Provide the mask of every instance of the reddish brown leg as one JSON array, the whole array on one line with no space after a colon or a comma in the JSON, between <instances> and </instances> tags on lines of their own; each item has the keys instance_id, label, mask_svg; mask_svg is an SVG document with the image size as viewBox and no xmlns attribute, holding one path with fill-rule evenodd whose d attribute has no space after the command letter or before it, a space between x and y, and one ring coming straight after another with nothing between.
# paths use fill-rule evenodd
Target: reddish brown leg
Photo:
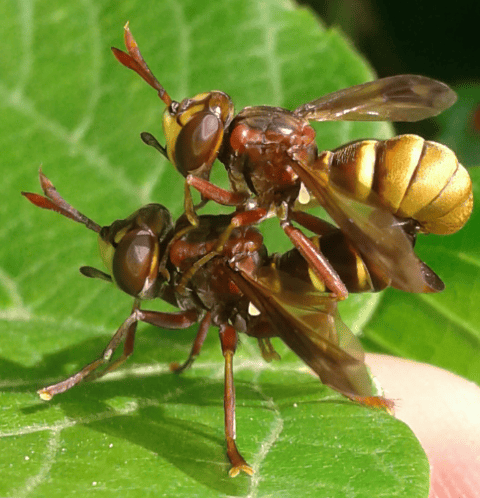
<instances>
[{"instance_id":1,"label":"reddish brown leg","mask_svg":"<svg viewBox=\"0 0 480 498\"><path fill-rule=\"evenodd\" d=\"M161 328L172 329L184 329L189 327L198 321L198 312L194 310L187 310L179 312L164 313L156 311L142 310L138 309L137 314L138 320Z\"/></svg>"},{"instance_id":2,"label":"reddish brown leg","mask_svg":"<svg viewBox=\"0 0 480 498\"><path fill-rule=\"evenodd\" d=\"M334 293L339 300L345 300L348 296L348 290L336 272L325 257L308 237L299 229L293 226L290 222L285 220L281 222L281 226L294 245L299 251L307 262L309 266L322 281L330 291Z\"/></svg>"},{"instance_id":3,"label":"reddish brown leg","mask_svg":"<svg viewBox=\"0 0 480 498\"><path fill-rule=\"evenodd\" d=\"M224 324L220 326L220 339L223 353L225 360L225 383L224 400L225 422L225 433L227 448L227 454L232 466L229 472L230 477L235 477L242 471L250 475L253 475L253 470L246 462L237 449L235 441L236 437L235 425L235 394L233 374L233 358L237 344L237 334L231 325Z\"/></svg>"},{"instance_id":4,"label":"reddish brown leg","mask_svg":"<svg viewBox=\"0 0 480 498\"><path fill-rule=\"evenodd\" d=\"M83 379L87 381L91 381L103 376L109 372L113 371L126 361L128 357L132 354L134 349L135 335L136 330L138 322L134 322L128 329L125 338L124 349L121 356L107 366L104 370L100 371L97 370L93 371ZM108 351L111 351L110 358L118 346L119 345L112 345L112 347L110 343L104 352L103 358L106 359L108 356Z\"/></svg>"},{"instance_id":5,"label":"reddish brown leg","mask_svg":"<svg viewBox=\"0 0 480 498\"><path fill-rule=\"evenodd\" d=\"M292 210L290 213L291 219L295 221L299 224L305 228L318 235L326 235L333 232L337 232L338 228L330 223L318 217L305 212Z\"/></svg>"},{"instance_id":6,"label":"reddish brown leg","mask_svg":"<svg viewBox=\"0 0 480 498\"><path fill-rule=\"evenodd\" d=\"M136 328L138 321L143 321L160 327L174 329L181 328L185 328L196 322L197 312L190 310L178 313L164 313L153 311L144 311L139 309L139 301L135 300L131 314L123 323L114 335L103 352L101 357L84 367L77 373L58 383L39 390L38 393L43 400L50 400L54 395L59 394L73 387L84 380L91 380L102 376L106 373L116 368L130 356L134 348L134 340ZM105 369L99 372L95 371L101 366L109 363L114 353L123 340L125 340L124 350L122 355L114 362Z\"/></svg>"},{"instance_id":7,"label":"reddish brown leg","mask_svg":"<svg viewBox=\"0 0 480 498\"><path fill-rule=\"evenodd\" d=\"M237 193L220 188L209 181L189 174L186 178L186 183L194 188L203 195L202 196L219 204L227 206L239 206L245 203L245 202L248 197L244 194Z\"/></svg>"},{"instance_id":8,"label":"reddish brown leg","mask_svg":"<svg viewBox=\"0 0 480 498\"><path fill-rule=\"evenodd\" d=\"M198 331L192 346L189 356L185 362L181 364L175 362L170 364L170 369L176 373L180 373L191 366L200 353L203 344L208 332L209 328L211 324L211 312L209 311L202 320L199 327Z\"/></svg>"},{"instance_id":9,"label":"reddish brown leg","mask_svg":"<svg viewBox=\"0 0 480 498\"><path fill-rule=\"evenodd\" d=\"M219 187L204 179L189 174L186 178L186 184L193 187L206 199L211 200L219 204L227 206L240 206L244 204L249 197L244 194L238 193L226 190ZM232 219L231 225L227 228L229 236L234 227L245 226L258 223L267 216L268 213L266 209L258 207L259 208L250 209L236 214Z\"/></svg>"},{"instance_id":10,"label":"reddish brown leg","mask_svg":"<svg viewBox=\"0 0 480 498\"><path fill-rule=\"evenodd\" d=\"M137 322L136 311L139 304L138 300L135 300L132 313L123 323L114 335L103 352L101 357L82 368L79 372L60 382L42 389L38 391L39 396L44 400L50 400L54 395L59 394L73 387L88 377L100 366L109 362L113 354L123 339L127 336L134 336ZM130 339L133 348L133 337ZM103 371L96 376L102 376Z\"/></svg>"}]
</instances>

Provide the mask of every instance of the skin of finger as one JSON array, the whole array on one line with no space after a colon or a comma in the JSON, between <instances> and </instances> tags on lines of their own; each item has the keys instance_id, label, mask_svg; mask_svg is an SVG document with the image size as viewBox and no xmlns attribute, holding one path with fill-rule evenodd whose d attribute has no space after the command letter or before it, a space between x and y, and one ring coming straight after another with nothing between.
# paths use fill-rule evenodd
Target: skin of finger
<instances>
[{"instance_id":1,"label":"skin of finger","mask_svg":"<svg viewBox=\"0 0 480 498\"><path fill-rule=\"evenodd\" d=\"M366 360L373 374L379 381L385 391L386 397L395 401L395 416L409 425L421 443L429 460L431 471L430 493L429 498L448 498L452 497L475 498L480 497L480 388L475 384L445 370L426 364L384 355L368 354Z\"/></svg>"}]
</instances>

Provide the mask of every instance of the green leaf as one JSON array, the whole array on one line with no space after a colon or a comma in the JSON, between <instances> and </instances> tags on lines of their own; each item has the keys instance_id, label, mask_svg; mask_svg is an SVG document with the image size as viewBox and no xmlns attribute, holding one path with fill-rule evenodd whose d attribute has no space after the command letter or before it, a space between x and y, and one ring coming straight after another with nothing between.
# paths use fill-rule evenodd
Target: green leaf
<instances>
[{"instance_id":1,"label":"green leaf","mask_svg":"<svg viewBox=\"0 0 480 498\"><path fill-rule=\"evenodd\" d=\"M276 343L283 360L273 365L263 363L254 344L245 338L236 357L238 447L257 472L253 478L228 479L223 432L223 363L216 333L211 333L196 367L179 378L168 373L169 362L186 358L195 331L171 332L140 325L135 353L126 365L97 382L82 385L44 404L34 390L65 377L98 356L112 334L130 312L131 300L109 284L80 277L79 265L100 266L93 234L68 220L32 207L18 192L39 190L36 174L39 164L70 203L101 224L108 224L150 201L162 202L178 217L183 205L182 181L170 164L140 141L138 134L146 129L162 139L160 121L163 105L148 85L114 61L109 46L122 47L122 28L127 19L149 65L173 98L179 99L217 88L231 95L238 110L247 105L268 104L291 108L322 95L375 77L368 66L337 30L326 30L310 12L287 1L188 1L70 2L59 0L45 4L3 2L1 8L4 29L0 76L3 201L1 205L3 243L0 248L0 370L2 390L0 424L0 496L65 497L95 492L99 496L244 496L419 497L428 495L428 463L410 429L392 417L351 404L319 383L293 354ZM364 329L369 344L381 350L429 361L479 381L478 328L478 229L479 217L476 212L466 229L453 237L420 239L418 252L444 278L448 289L440 296L409 296L393 291L373 296L350 297L342 315L355 330ZM361 137L386 138L392 132L388 124L343 122L317 125L319 148L328 149ZM290 247L274 219L264 227L268 246L278 251ZM214 179L225 186L224 169L218 166Z\"/></svg>"}]
</instances>

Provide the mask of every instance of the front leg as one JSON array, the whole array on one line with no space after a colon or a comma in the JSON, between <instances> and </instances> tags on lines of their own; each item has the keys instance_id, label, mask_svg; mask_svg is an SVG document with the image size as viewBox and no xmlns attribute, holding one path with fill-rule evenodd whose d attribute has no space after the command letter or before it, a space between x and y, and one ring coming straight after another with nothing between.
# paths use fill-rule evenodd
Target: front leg
<instances>
[{"instance_id":1,"label":"front leg","mask_svg":"<svg viewBox=\"0 0 480 498\"><path fill-rule=\"evenodd\" d=\"M211 200L219 204L227 206L234 206L238 207L243 205L248 199L248 194L229 191L217 186L209 181L193 175L188 175L186 178L186 183L190 186L194 187L205 199Z\"/></svg>"},{"instance_id":2,"label":"front leg","mask_svg":"<svg viewBox=\"0 0 480 498\"><path fill-rule=\"evenodd\" d=\"M186 215L190 223L195 226L199 224L190 190L190 186L194 187L202 196L202 201L199 206L203 206L206 201L211 200L221 205L238 207L243 205L248 198L248 194L242 194L226 190L220 187L219 187L207 180L191 174L186 177L185 183L184 206Z\"/></svg>"},{"instance_id":3,"label":"front leg","mask_svg":"<svg viewBox=\"0 0 480 498\"><path fill-rule=\"evenodd\" d=\"M111 371L119 366L133 353L135 333L138 321L142 321L159 327L171 329L178 329L187 328L198 320L198 313L194 310L189 310L176 313L164 313L155 311L141 310L139 300L135 300L131 314L122 324L112 338L104 350L101 356L81 369L80 371L60 382L47 387L43 388L38 391L40 398L49 401L54 395L62 393L78 384L84 380L92 380L100 377ZM114 353L123 340L125 341L123 353L116 361L110 363ZM98 371L97 369L104 365L109 365L104 370Z\"/></svg>"}]
</instances>

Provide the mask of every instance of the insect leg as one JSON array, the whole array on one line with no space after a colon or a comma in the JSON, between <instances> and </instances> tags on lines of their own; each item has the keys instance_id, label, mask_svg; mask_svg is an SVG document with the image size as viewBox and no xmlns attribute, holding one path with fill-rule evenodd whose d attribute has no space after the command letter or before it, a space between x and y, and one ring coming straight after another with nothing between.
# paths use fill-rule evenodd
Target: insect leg
<instances>
[{"instance_id":1,"label":"insect leg","mask_svg":"<svg viewBox=\"0 0 480 498\"><path fill-rule=\"evenodd\" d=\"M197 321L198 313L193 310L189 310L178 313L166 313L137 309L137 320L163 328L176 329L180 329L188 327ZM90 374L86 380L93 380L102 376L116 369L133 353L134 347L134 341L137 322L135 322L129 329L125 338L124 350L122 355L101 372ZM108 352L108 345L106 350Z\"/></svg>"},{"instance_id":2,"label":"insect leg","mask_svg":"<svg viewBox=\"0 0 480 498\"><path fill-rule=\"evenodd\" d=\"M38 391L39 396L44 400L50 400L54 395L62 393L78 384L98 368L102 365L109 362L114 352L123 339L129 335L134 335L137 321L136 310L138 307L138 300L135 300L133 310L131 314L123 323L114 335L100 357L84 367L80 371L61 382L55 384L44 388Z\"/></svg>"},{"instance_id":3,"label":"insect leg","mask_svg":"<svg viewBox=\"0 0 480 498\"><path fill-rule=\"evenodd\" d=\"M229 191L215 185L209 181L193 175L188 175L186 178L186 183L190 186L194 187L202 196L219 204L227 206L240 206L245 203L248 196L242 193Z\"/></svg>"},{"instance_id":4,"label":"insect leg","mask_svg":"<svg viewBox=\"0 0 480 498\"><path fill-rule=\"evenodd\" d=\"M162 328L171 329L184 329L194 324L198 321L198 312L195 310L187 310L179 312L171 312L167 313L155 311L143 310L137 309L137 320Z\"/></svg>"},{"instance_id":5,"label":"insect leg","mask_svg":"<svg viewBox=\"0 0 480 498\"><path fill-rule=\"evenodd\" d=\"M129 356L133 353L134 347L135 334L138 321L136 321L127 330L125 337L124 349L121 356L107 366L108 367L101 371L96 370L87 375L83 380L89 381L94 380L105 375L105 374L114 370L124 363ZM118 344L112 346L112 340L107 347L102 358L108 361L108 352L111 351L110 358L118 346ZM100 362L95 369L102 364Z\"/></svg>"},{"instance_id":6,"label":"insect leg","mask_svg":"<svg viewBox=\"0 0 480 498\"><path fill-rule=\"evenodd\" d=\"M333 232L337 232L338 228L330 223L318 217L305 212L291 210L290 213L291 219L292 219L305 228L318 235L326 235Z\"/></svg>"},{"instance_id":7,"label":"insect leg","mask_svg":"<svg viewBox=\"0 0 480 498\"><path fill-rule=\"evenodd\" d=\"M227 454L232 466L229 472L230 477L235 477L242 471L250 475L253 475L253 470L241 455L237 449L235 441L236 437L235 428L235 394L233 374L233 358L237 344L237 334L231 325L225 324L220 325L220 339L223 353L225 360L225 383L224 400L225 422L225 433L227 448Z\"/></svg>"},{"instance_id":8,"label":"insect leg","mask_svg":"<svg viewBox=\"0 0 480 498\"><path fill-rule=\"evenodd\" d=\"M200 353L202 346L207 335L211 322L211 313L209 310L204 317L201 322L196 336L191 349L189 356L186 361L182 364L175 362L170 364L170 368L173 372L177 373L181 373L192 365L196 358Z\"/></svg>"},{"instance_id":9,"label":"insect leg","mask_svg":"<svg viewBox=\"0 0 480 498\"><path fill-rule=\"evenodd\" d=\"M99 358L82 368L80 371L61 382L44 388L37 392L43 400L50 400L54 395L59 394L73 387L84 380L93 380L116 368L130 356L134 348L134 339L137 323L141 321L161 327L174 329L179 328L185 328L196 322L198 315L194 310L189 310L179 313L164 313L153 311L144 311L139 309L140 301L135 300L131 314L123 323L119 328L110 341ZM123 354L114 362L105 369L99 372L94 372L101 366L109 363L114 353L124 339L125 342Z\"/></svg>"},{"instance_id":10,"label":"insect leg","mask_svg":"<svg viewBox=\"0 0 480 498\"><path fill-rule=\"evenodd\" d=\"M329 290L334 293L338 300L342 300L348 298L348 291L345 285L340 278L327 259L319 250L311 240L299 229L293 226L290 221L286 220L281 221L281 226L294 245L299 251L307 262L309 266L322 281Z\"/></svg>"}]
</instances>

